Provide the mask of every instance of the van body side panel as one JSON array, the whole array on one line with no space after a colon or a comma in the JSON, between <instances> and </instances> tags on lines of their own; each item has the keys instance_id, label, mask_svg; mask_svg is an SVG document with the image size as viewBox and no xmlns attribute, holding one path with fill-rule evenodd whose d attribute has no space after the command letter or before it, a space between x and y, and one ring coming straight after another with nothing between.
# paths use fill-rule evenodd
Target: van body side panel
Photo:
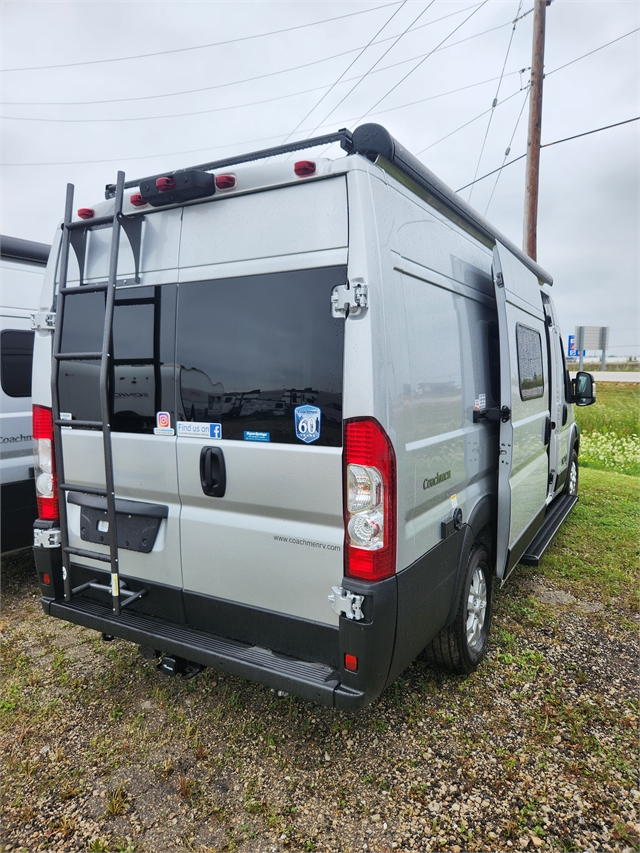
<instances>
[{"instance_id":1,"label":"van body side panel","mask_svg":"<svg viewBox=\"0 0 640 853\"><path fill-rule=\"evenodd\" d=\"M374 357L381 377L385 379L385 389L380 388L379 393L384 393L388 420L388 433L393 443L396 457L397 495L397 571L401 571L415 561L415 539L411 524L411 520L415 499L415 479L413 458L405 451L405 436L412 430L413 414L410 403L410 364L404 298L399 275L395 268L393 247L396 223L393 201L396 190L371 175L371 196L375 213L381 279L384 284L376 301L382 298L384 309L384 342L377 338ZM378 365L380 357L384 357L385 362Z\"/></svg>"}]
</instances>

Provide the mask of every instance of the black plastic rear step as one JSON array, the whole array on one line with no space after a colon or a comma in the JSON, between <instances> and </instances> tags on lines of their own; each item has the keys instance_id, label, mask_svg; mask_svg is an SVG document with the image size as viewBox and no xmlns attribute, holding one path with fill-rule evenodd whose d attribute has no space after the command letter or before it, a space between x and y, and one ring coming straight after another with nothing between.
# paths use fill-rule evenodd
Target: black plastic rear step
<instances>
[{"instance_id":1,"label":"black plastic rear step","mask_svg":"<svg viewBox=\"0 0 640 853\"><path fill-rule=\"evenodd\" d=\"M550 543L566 518L574 507L578 500L578 496L562 495L555 499L548 509L542 526L529 546L526 552L521 558L520 563L532 566L537 566Z\"/></svg>"},{"instance_id":2,"label":"black plastic rear step","mask_svg":"<svg viewBox=\"0 0 640 853\"><path fill-rule=\"evenodd\" d=\"M224 638L123 609L118 617L113 616L109 607L77 596L70 601L42 599L44 609L49 615L167 653L171 653L185 659L324 704L344 709L356 709L363 706L364 693L340 686L339 673L330 666L299 660L273 652L267 649Z\"/></svg>"}]
</instances>

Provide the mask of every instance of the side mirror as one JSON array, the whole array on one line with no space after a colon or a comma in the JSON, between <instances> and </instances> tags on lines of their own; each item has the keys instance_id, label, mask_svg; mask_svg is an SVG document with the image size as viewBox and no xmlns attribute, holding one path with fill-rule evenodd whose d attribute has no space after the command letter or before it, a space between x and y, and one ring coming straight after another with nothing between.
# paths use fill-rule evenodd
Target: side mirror
<instances>
[{"instance_id":1,"label":"side mirror","mask_svg":"<svg viewBox=\"0 0 640 853\"><path fill-rule=\"evenodd\" d=\"M572 381L573 391L573 402L578 406L587 406L596 403L596 384L591 373L580 371Z\"/></svg>"}]
</instances>

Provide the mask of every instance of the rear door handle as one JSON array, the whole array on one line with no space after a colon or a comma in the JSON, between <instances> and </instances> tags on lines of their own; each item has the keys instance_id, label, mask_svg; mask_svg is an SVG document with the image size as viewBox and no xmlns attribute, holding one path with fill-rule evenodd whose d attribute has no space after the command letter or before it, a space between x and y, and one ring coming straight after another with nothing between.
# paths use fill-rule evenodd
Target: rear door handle
<instances>
[{"instance_id":1,"label":"rear door handle","mask_svg":"<svg viewBox=\"0 0 640 853\"><path fill-rule=\"evenodd\" d=\"M224 457L221 447L204 447L201 452L200 459L200 469L201 483L203 491L206 495L214 497L223 497L226 489L226 471Z\"/></svg>"}]
</instances>

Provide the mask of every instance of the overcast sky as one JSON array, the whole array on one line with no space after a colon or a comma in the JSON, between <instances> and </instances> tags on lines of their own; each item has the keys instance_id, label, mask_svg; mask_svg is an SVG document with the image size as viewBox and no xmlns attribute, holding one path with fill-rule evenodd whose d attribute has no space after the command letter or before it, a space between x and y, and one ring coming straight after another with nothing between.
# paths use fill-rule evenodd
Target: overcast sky
<instances>
[{"instance_id":1,"label":"overcast sky","mask_svg":"<svg viewBox=\"0 0 640 853\"><path fill-rule=\"evenodd\" d=\"M501 166L510 145L508 161L525 153L533 14L533 0L407 0L403 3L299 0L295 2L224 2L81 0L38 2L2 0L2 234L49 243L63 211L66 182L76 184L76 208L100 201L104 187L122 168L129 179L196 164L368 121L378 121L454 190ZM565 335L577 324L611 326L610 354L638 354L638 183L639 121L542 149L537 261L554 276L554 296ZM637 0L556 0L547 9L542 143L549 143L639 116L639 9ZM460 194L521 246L525 159L511 166Z\"/></svg>"}]
</instances>

